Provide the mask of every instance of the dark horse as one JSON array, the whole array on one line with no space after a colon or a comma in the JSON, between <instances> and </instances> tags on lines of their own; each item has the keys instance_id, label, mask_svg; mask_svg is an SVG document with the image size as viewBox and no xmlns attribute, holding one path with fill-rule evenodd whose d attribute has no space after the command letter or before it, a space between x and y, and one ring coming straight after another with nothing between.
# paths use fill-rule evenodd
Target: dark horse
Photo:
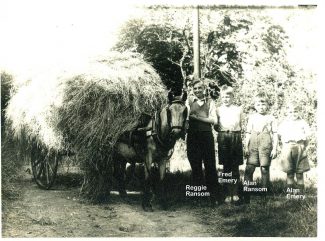
<instances>
[{"instance_id":1,"label":"dark horse","mask_svg":"<svg viewBox=\"0 0 325 241\"><path fill-rule=\"evenodd\" d=\"M129 163L134 167L135 163L143 163L144 168L143 195L142 206L145 211L152 211L151 198L152 200L152 189L151 180L153 180L152 164L158 164L159 178L158 188L160 201L164 208L166 207L166 194L164 185L164 181L166 169L166 164L172 153L176 140L185 136L185 124L188 111L185 102L187 95L185 91L182 96L176 97L170 92L168 95L169 104L157 112L145 122L143 126L131 132L124 133L119 139L115 147L114 166L114 175L117 179L119 183L119 193L124 196L126 195L125 186L125 176L126 164Z\"/></svg>"}]
</instances>

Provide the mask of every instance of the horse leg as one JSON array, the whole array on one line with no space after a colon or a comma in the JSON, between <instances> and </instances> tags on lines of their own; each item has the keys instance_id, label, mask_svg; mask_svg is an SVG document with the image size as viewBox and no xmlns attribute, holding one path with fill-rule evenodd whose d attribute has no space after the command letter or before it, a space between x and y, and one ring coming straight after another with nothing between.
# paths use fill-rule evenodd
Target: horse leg
<instances>
[{"instance_id":1,"label":"horse leg","mask_svg":"<svg viewBox=\"0 0 325 241\"><path fill-rule=\"evenodd\" d=\"M164 210L167 209L168 205L167 204L167 197L165 181L166 168L166 164L167 160L163 160L159 165L159 178L158 187L159 201L161 206Z\"/></svg>"},{"instance_id":2,"label":"horse leg","mask_svg":"<svg viewBox=\"0 0 325 241\"><path fill-rule=\"evenodd\" d=\"M120 158L114 158L114 176L116 179L118 183L118 190L121 197L125 198L127 195L125 185L125 176L126 162Z\"/></svg>"},{"instance_id":3,"label":"horse leg","mask_svg":"<svg viewBox=\"0 0 325 241\"><path fill-rule=\"evenodd\" d=\"M146 157L144 168L144 176L143 189L144 187L143 194L142 206L144 210L145 211L150 211L152 212L153 210L151 202L152 197L151 186L151 172L152 156L149 152L148 155Z\"/></svg>"}]
</instances>

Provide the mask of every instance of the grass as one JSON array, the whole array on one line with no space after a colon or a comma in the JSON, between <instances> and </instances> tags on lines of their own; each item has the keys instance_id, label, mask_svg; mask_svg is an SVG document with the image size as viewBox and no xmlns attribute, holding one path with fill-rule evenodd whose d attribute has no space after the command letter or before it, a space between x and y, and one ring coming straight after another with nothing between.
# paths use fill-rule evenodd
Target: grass
<instances>
[{"instance_id":1,"label":"grass","mask_svg":"<svg viewBox=\"0 0 325 241\"><path fill-rule=\"evenodd\" d=\"M230 205L222 205L213 209L209 207L209 201L206 197L199 205L193 203L191 199L185 197L185 185L189 183L190 177L190 172L167 173L166 182L169 205L169 210L183 210L197 217L200 223L207 227L209 234L214 237L315 237L317 233L317 190L313 187L308 188L305 192L307 197L304 201L287 200L284 191L285 187L284 181L278 180L272 182L271 189L273 194L268 197L267 202L263 202L260 196L252 196L251 203L238 206ZM71 172L61 171L58 175L54 189L71 189L80 188L83 181L83 175L79 172ZM137 177L132 179L128 186L128 190L142 190L140 179L143 174L140 165L135 172ZM129 195L131 205L140 205L141 201L141 197L137 195ZM114 195L111 201L112 204L121 202L120 198ZM155 208L159 210L158 205L158 200L154 199ZM113 190L117 190L117 184L114 180L113 185ZM45 225L47 220L35 220ZM87 203L90 201L82 198L81 201Z\"/></svg>"},{"instance_id":2,"label":"grass","mask_svg":"<svg viewBox=\"0 0 325 241\"><path fill-rule=\"evenodd\" d=\"M212 232L216 234L222 233L224 237L309 237L317 237L317 201L315 197L310 197L303 201L286 200L285 197L278 196L269 198L267 202L263 203L258 197L253 198L250 204L246 204L241 206L224 205L212 210L207 215L200 213L200 208L198 208L197 215L203 220L205 220L211 223L213 228Z\"/></svg>"},{"instance_id":3,"label":"grass","mask_svg":"<svg viewBox=\"0 0 325 241\"><path fill-rule=\"evenodd\" d=\"M5 205L7 200L17 199L20 195L20 191L15 188L14 182L20 179L22 173L21 169L24 163L23 153L19 153L16 148L16 143L12 139L4 137L4 133L1 133L2 136L1 141L1 184L2 206L3 209Z\"/></svg>"},{"instance_id":4,"label":"grass","mask_svg":"<svg viewBox=\"0 0 325 241\"><path fill-rule=\"evenodd\" d=\"M251 203L238 206L230 205L222 205L214 209L209 208L209 200L206 198L202 198L202 202L193 206L193 201L189 198L185 197L185 185L190 183L190 172L178 172L174 173L167 173L166 178L167 195L170 209L179 209L185 206L191 211L200 219L202 223L208 225L212 236L235 237L317 237L317 189L314 187L308 187L305 192L307 199L298 201L294 200L288 200L286 197L286 186L285 181L279 179L271 182L270 189L270 194L265 203L259 195L252 196ZM128 186L129 190L141 190L140 181L134 181Z\"/></svg>"}]
</instances>

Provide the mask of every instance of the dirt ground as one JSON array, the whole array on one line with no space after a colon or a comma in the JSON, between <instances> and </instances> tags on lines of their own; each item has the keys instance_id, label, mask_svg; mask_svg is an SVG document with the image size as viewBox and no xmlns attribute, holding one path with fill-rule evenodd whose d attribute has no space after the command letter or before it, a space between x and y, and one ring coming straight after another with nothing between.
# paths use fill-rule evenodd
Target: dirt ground
<instances>
[{"instance_id":1,"label":"dirt ground","mask_svg":"<svg viewBox=\"0 0 325 241\"><path fill-rule=\"evenodd\" d=\"M154 212L143 212L141 205L141 199L140 194L130 194L128 201L121 200L118 195L113 193L109 204L95 205L83 202L78 198L78 188L74 187L70 188L65 186L57 187L53 190L43 190L33 183L30 176L26 176L25 180L17 184L23 193L19 199L9 204L10 205L3 214L2 225L2 237L85 237L134 236L138 237L153 236L163 237L176 236L210 236L209 230L209 225L203 224L189 206L165 211L161 210L157 207Z\"/></svg>"},{"instance_id":2,"label":"dirt ground","mask_svg":"<svg viewBox=\"0 0 325 241\"><path fill-rule=\"evenodd\" d=\"M225 205L212 209L204 202L197 206L185 200L178 202L171 201L171 206L167 211L163 210L154 202L154 212L144 212L141 206L141 197L139 192L129 193L128 199L124 200L114 191L108 204L91 204L79 197L80 177L69 174L63 178L59 178L52 190L42 190L34 183L30 174L26 173L19 182L14 184L20 194L15 200L6 200L2 214L2 237L85 237L241 237L245 236L260 237L315 237L317 230L317 199L314 188L307 192L307 199L302 202L286 200L285 194L276 194L271 196L266 204L262 204L259 197L253 197L251 204L238 206L230 205Z\"/></svg>"}]
</instances>

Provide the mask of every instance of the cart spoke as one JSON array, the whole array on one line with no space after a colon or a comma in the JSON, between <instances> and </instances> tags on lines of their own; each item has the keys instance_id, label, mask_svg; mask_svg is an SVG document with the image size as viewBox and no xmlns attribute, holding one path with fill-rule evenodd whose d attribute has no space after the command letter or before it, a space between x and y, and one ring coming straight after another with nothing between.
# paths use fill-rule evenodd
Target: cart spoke
<instances>
[{"instance_id":1,"label":"cart spoke","mask_svg":"<svg viewBox=\"0 0 325 241\"><path fill-rule=\"evenodd\" d=\"M46 163L43 164L44 168L43 166L42 177L41 177L43 181L43 182L47 180L45 180L46 176Z\"/></svg>"},{"instance_id":2,"label":"cart spoke","mask_svg":"<svg viewBox=\"0 0 325 241\"><path fill-rule=\"evenodd\" d=\"M49 167L48 169L49 164L47 162L45 165L45 171L46 179L46 183L49 184L50 183L49 178Z\"/></svg>"},{"instance_id":3,"label":"cart spoke","mask_svg":"<svg viewBox=\"0 0 325 241\"><path fill-rule=\"evenodd\" d=\"M41 176L44 169L44 165L45 164L41 163L40 167L37 172L37 177L35 178L40 179Z\"/></svg>"},{"instance_id":4,"label":"cart spoke","mask_svg":"<svg viewBox=\"0 0 325 241\"><path fill-rule=\"evenodd\" d=\"M38 159L36 159L36 160L32 162L32 164L34 167L38 165L42 162L42 159L40 158Z\"/></svg>"},{"instance_id":5,"label":"cart spoke","mask_svg":"<svg viewBox=\"0 0 325 241\"><path fill-rule=\"evenodd\" d=\"M31 156L31 161L33 174L36 182L41 188L49 189L53 184L56 176L58 161L57 157L54 152L53 154L52 152L43 150L43 153L40 149L36 148L32 151Z\"/></svg>"},{"instance_id":6,"label":"cart spoke","mask_svg":"<svg viewBox=\"0 0 325 241\"><path fill-rule=\"evenodd\" d=\"M48 164L49 168L49 172L50 170L52 174L56 174L55 173L53 170L51 163L49 162Z\"/></svg>"}]
</instances>

